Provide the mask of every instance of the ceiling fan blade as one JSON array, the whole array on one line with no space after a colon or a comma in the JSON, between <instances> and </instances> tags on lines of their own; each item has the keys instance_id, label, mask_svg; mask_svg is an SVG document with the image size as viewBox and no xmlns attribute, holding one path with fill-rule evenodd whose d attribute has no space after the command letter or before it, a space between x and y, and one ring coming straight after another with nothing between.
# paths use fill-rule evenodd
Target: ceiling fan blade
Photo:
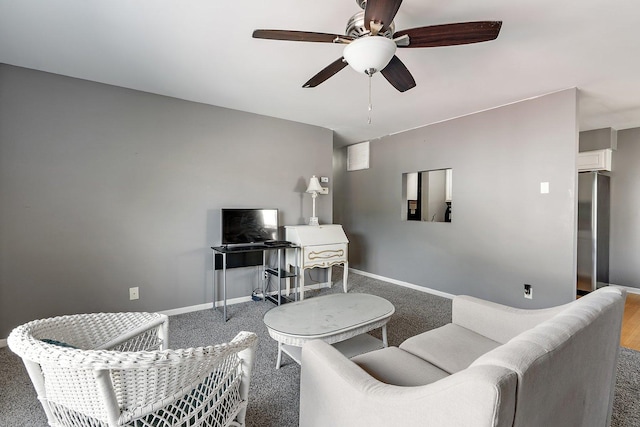
<instances>
[{"instance_id":1,"label":"ceiling fan blade","mask_svg":"<svg viewBox=\"0 0 640 427\"><path fill-rule=\"evenodd\" d=\"M353 40L353 37L342 35L323 33L301 31L285 30L280 30L258 29L253 32L253 38L293 41L316 42L323 42L330 43L337 42L341 39Z\"/></svg>"},{"instance_id":2,"label":"ceiling fan blade","mask_svg":"<svg viewBox=\"0 0 640 427\"><path fill-rule=\"evenodd\" d=\"M366 29L370 30L370 23L373 21L382 24L381 30L386 30L392 22L403 0L367 0L365 8L365 15L364 22Z\"/></svg>"},{"instance_id":3,"label":"ceiling fan blade","mask_svg":"<svg viewBox=\"0 0 640 427\"><path fill-rule=\"evenodd\" d=\"M412 48L429 47L448 46L475 43L493 40L497 38L501 28L502 21L481 21L477 22L458 23L421 27L399 31L394 34L394 39L408 34L410 41L408 46L398 46Z\"/></svg>"},{"instance_id":4,"label":"ceiling fan blade","mask_svg":"<svg viewBox=\"0 0 640 427\"><path fill-rule=\"evenodd\" d=\"M348 65L346 61L341 57L326 67L314 76L308 81L303 85L303 88L315 87L322 83L340 71Z\"/></svg>"},{"instance_id":5,"label":"ceiling fan blade","mask_svg":"<svg viewBox=\"0 0 640 427\"><path fill-rule=\"evenodd\" d=\"M398 57L394 55L389 63L381 72L382 74L387 80L392 85L400 92L404 92L416 86L416 83L410 72Z\"/></svg>"}]
</instances>

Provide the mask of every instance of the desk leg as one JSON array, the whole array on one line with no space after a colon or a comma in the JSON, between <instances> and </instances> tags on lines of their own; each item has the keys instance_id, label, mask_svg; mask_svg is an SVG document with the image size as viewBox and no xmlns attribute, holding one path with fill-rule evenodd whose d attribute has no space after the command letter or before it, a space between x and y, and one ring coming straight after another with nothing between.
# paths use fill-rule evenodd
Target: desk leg
<instances>
[{"instance_id":1,"label":"desk leg","mask_svg":"<svg viewBox=\"0 0 640 427\"><path fill-rule=\"evenodd\" d=\"M344 292L347 293L348 291L347 283L348 271L348 262L345 262L343 265L343 270L344 268L343 275L343 284Z\"/></svg>"},{"instance_id":2,"label":"desk leg","mask_svg":"<svg viewBox=\"0 0 640 427\"><path fill-rule=\"evenodd\" d=\"M332 266L330 266L326 269L327 271L327 280L329 289L333 288L332 287Z\"/></svg>"},{"instance_id":3,"label":"desk leg","mask_svg":"<svg viewBox=\"0 0 640 427\"><path fill-rule=\"evenodd\" d=\"M227 289L226 284L226 253L222 253L223 261L222 259L223 265L223 317L225 322L228 320L227 315L227 297L226 293Z\"/></svg>"},{"instance_id":4,"label":"desk leg","mask_svg":"<svg viewBox=\"0 0 640 427\"><path fill-rule=\"evenodd\" d=\"M222 257L222 272L223 302L223 314L225 323L227 320L226 289L226 253L221 253ZM213 268L212 272L213 294L213 308L216 312L218 308L218 295L217 286L218 284L216 278L217 276L215 267L216 257L216 252L214 251L212 256Z\"/></svg>"},{"instance_id":5,"label":"desk leg","mask_svg":"<svg viewBox=\"0 0 640 427\"><path fill-rule=\"evenodd\" d=\"M217 311L217 293L216 272L216 252L212 250L212 263L213 267L212 271L212 275L213 297L213 308L214 312Z\"/></svg>"},{"instance_id":6,"label":"desk leg","mask_svg":"<svg viewBox=\"0 0 640 427\"><path fill-rule=\"evenodd\" d=\"M298 266L298 262L297 251L296 253L296 264L293 268L296 275L294 279L294 285L293 291L295 295L295 300L298 301L298 291L300 288L300 267Z\"/></svg>"},{"instance_id":7,"label":"desk leg","mask_svg":"<svg viewBox=\"0 0 640 427\"><path fill-rule=\"evenodd\" d=\"M280 247L277 251L277 269L278 273L277 277L278 283L278 305L281 305L282 301L282 265L281 263L282 257L281 257L283 249L281 248Z\"/></svg>"},{"instance_id":8,"label":"desk leg","mask_svg":"<svg viewBox=\"0 0 640 427\"><path fill-rule=\"evenodd\" d=\"M305 280L305 269L301 268L300 272L299 287L300 301L304 300Z\"/></svg>"},{"instance_id":9,"label":"desk leg","mask_svg":"<svg viewBox=\"0 0 640 427\"><path fill-rule=\"evenodd\" d=\"M387 332L387 326L386 324L382 326L382 333L383 343L383 347L388 347Z\"/></svg>"},{"instance_id":10,"label":"desk leg","mask_svg":"<svg viewBox=\"0 0 640 427\"><path fill-rule=\"evenodd\" d=\"M286 278L285 281L285 295L288 296L290 295L291 289L291 280L290 278ZM292 266L290 264L286 264L286 269L288 273L290 271Z\"/></svg>"},{"instance_id":11,"label":"desk leg","mask_svg":"<svg viewBox=\"0 0 640 427\"><path fill-rule=\"evenodd\" d=\"M295 263L294 270L295 274L294 283L294 287L295 301L298 301L299 299L298 293L300 284L300 277L299 256L299 248L295 248Z\"/></svg>"}]
</instances>

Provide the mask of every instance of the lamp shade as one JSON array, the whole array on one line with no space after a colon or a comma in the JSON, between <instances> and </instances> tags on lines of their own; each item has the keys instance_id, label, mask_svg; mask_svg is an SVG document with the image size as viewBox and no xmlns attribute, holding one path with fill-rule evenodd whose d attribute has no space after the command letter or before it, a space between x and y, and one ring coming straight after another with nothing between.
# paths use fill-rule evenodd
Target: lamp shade
<instances>
[{"instance_id":1,"label":"lamp shade","mask_svg":"<svg viewBox=\"0 0 640 427\"><path fill-rule=\"evenodd\" d=\"M355 70L361 73L368 74L372 74L385 68L395 54L396 50L396 45L394 41L388 38L381 36L365 36L353 41L344 48L343 56L349 65Z\"/></svg>"},{"instance_id":2,"label":"lamp shade","mask_svg":"<svg viewBox=\"0 0 640 427\"><path fill-rule=\"evenodd\" d=\"M317 177L313 175L310 180L309 185L306 191L308 193L314 193L314 192L318 193L322 191L322 188Z\"/></svg>"}]
</instances>

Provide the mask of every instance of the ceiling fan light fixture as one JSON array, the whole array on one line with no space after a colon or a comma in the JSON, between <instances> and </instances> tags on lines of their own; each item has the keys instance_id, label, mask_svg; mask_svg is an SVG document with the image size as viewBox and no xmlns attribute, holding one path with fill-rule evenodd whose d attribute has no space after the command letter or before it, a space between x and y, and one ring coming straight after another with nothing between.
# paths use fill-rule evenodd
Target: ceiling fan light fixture
<instances>
[{"instance_id":1,"label":"ceiling fan light fixture","mask_svg":"<svg viewBox=\"0 0 640 427\"><path fill-rule=\"evenodd\" d=\"M380 36L364 36L353 41L344 48L343 56L349 65L358 72L370 75L385 68L391 60L395 54L397 46L394 41L388 38Z\"/></svg>"}]
</instances>

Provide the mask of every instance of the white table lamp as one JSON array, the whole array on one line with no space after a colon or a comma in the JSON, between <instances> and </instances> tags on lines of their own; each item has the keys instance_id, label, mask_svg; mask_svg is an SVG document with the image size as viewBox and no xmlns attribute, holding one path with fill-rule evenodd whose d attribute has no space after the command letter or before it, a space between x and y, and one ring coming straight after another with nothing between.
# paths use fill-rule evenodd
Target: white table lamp
<instances>
[{"instance_id":1,"label":"white table lamp","mask_svg":"<svg viewBox=\"0 0 640 427\"><path fill-rule=\"evenodd\" d=\"M316 215L316 199L318 195L322 190L318 179L314 174L310 180L309 185L306 192L312 194L312 215L309 220L309 225L315 225L315 226L319 225L318 219Z\"/></svg>"}]
</instances>

